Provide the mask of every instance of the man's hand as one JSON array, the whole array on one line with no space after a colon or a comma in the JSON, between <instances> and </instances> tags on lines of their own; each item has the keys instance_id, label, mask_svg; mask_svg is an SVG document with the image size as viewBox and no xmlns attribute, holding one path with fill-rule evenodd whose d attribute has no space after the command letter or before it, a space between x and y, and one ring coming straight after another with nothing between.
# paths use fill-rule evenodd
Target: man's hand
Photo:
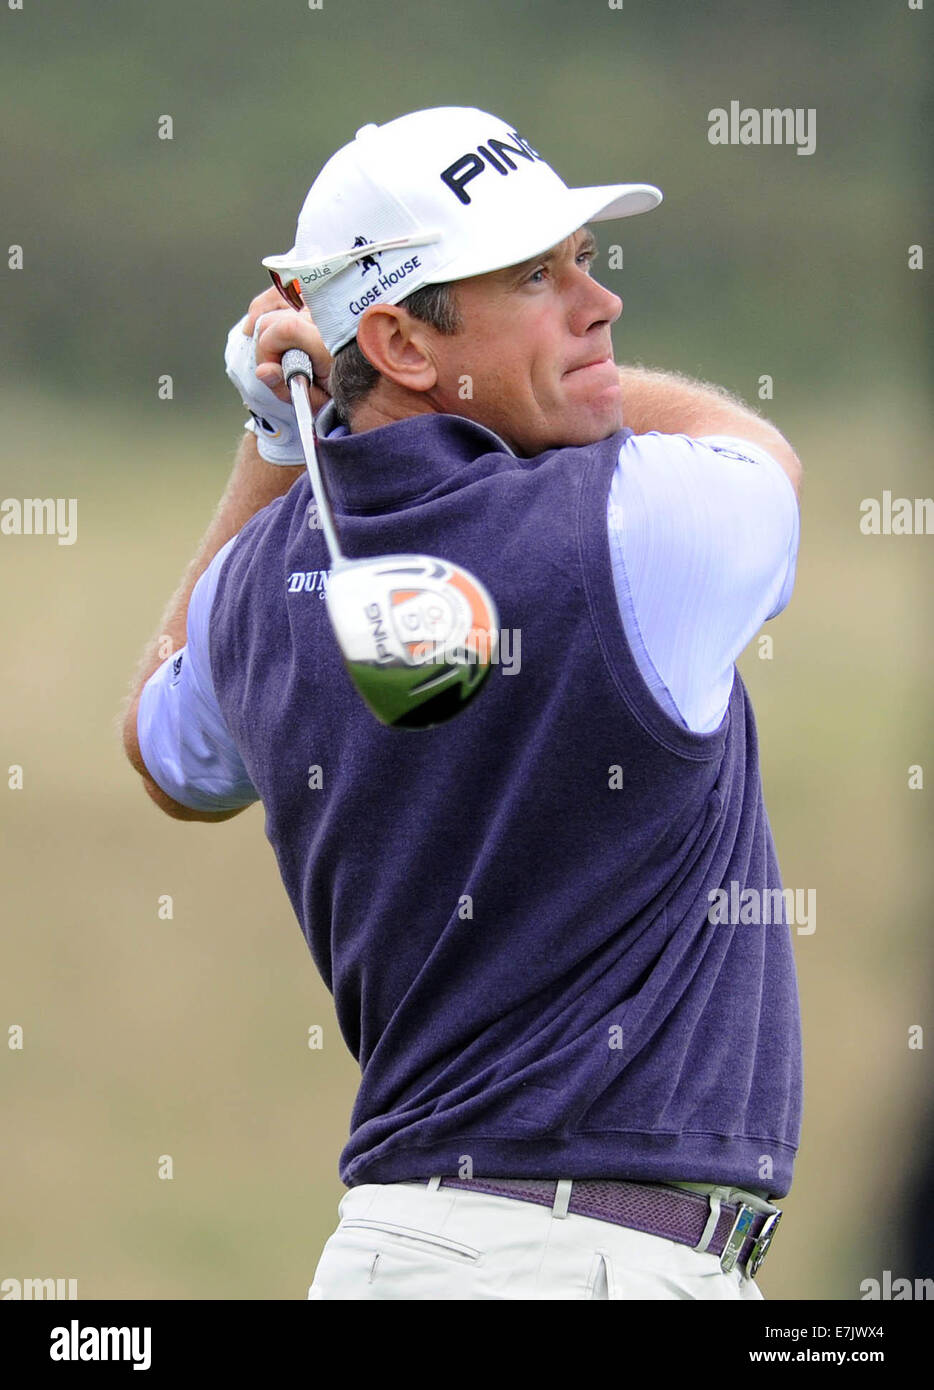
<instances>
[{"instance_id":1,"label":"man's hand","mask_svg":"<svg viewBox=\"0 0 934 1390\"><path fill-rule=\"evenodd\" d=\"M257 374L260 381L282 401L290 403L292 398L281 373L281 357L292 347L303 349L311 359L314 375L314 382L311 395L313 410L317 411L330 399L327 384L332 360L307 309L298 312L287 307L275 287L252 299L242 327L245 336L255 335Z\"/></svg>"},{"instance_id":2,"label":"man's hand","mask_svg":"<svg viewBox=\"0 0 934 1390\"><path fill-rule=\"evenodd\" d=\"M286 306L275 289L271 288L252 300L246 316L233 326L228 336L225 357L226 371L252 418L246 426L255 434L260 455L268 462L280 465L300 464L304 460L290 393L283 380L280 364L283 353L291 347L301 347L311 358L315 379L311 394L312 410L317 411L329 398L326 387L331 360L307 309L298 312Z\"/></svg>"}]
</instances>

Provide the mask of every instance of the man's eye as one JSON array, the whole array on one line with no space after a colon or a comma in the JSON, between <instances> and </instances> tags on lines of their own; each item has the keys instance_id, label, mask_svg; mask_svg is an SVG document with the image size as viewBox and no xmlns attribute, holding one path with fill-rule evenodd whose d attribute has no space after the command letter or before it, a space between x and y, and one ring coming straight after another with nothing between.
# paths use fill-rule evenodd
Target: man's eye
<instances>
[{"instance_id":1,"label":"man's eye","mask_svg":"<svg viewBox=\"0 0 934 1390\"><path fill-rule=\"evenodd\" d=\"M533 271L528 278L529 282L536 283L541 283L543 282L535 277L542 277L547 274L547 267L542 266Z\"/></svg>"},{"instance_id":2,"label":"man's eye","mask_svg":"<svg viewBox=\"0 0 934 1390\"><path fill-rule=\"evenodd\" d=\"M587 263L588 268L592 267L596 254L594 250L582 251L578 256L578 261L582 261Z\"/></svg>"}]
</instances>

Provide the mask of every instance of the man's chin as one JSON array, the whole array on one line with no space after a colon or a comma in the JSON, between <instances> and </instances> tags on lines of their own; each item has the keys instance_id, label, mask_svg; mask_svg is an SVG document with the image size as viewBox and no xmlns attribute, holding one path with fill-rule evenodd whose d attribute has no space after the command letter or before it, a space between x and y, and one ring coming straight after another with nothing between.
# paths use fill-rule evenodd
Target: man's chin
<instances>
[{"instance_id":1,"label":"man's chin","mask_svg":"<svg viewBox=\"0 0 934 1390\"><path fill-rule=\"evenodd\" d=\"M562 430L562 437L549 447L578 447L599 442L609 437L623 428L623 410L621 397L593 401L588 408L578 408L569 413Z\"/></svg>"},{"instance_id":2,"label":"man's chin","mask_svg":"<svg viewBox=\"0 0 934 1390\"><path fill-rule=\"evenodd\" d=\"M551 415L547 424L525 433L514 428L508 431L491 426L521 457L533 457L548 450L591 445L608 438L623 428L623 409L621 393L610 391L586 403L577 403Z\"/></svg>"}]
</instances>

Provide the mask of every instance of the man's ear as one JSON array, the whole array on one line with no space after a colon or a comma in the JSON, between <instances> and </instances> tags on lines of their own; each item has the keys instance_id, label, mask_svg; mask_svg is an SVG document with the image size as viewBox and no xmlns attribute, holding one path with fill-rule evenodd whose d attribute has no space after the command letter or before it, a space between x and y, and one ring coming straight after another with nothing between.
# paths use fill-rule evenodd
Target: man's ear
<instances>
[{"instance_id":1,"label":"man's ear","mask_svg":"<svg viewBox=\"0 0 934 1390\"><path fill-rule=\"evenodd\" d=\"M434 389L438 376L430 342L431 330L429 325L411 315L404 307L390 304L377 304L367 308L360 321L357 331L357 344L363 354L381 376L408 390L422 392Z\"/></svg>"}]
</instances>

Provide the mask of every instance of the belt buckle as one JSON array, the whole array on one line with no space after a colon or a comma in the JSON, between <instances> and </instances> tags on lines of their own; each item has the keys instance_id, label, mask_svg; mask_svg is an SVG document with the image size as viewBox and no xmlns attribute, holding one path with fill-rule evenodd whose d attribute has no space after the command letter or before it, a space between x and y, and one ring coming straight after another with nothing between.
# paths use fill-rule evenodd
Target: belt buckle
<instances>
[{"instance_id":1,"label":"belt buckle","mask_svg":"<svg viewBox=\"0 0 934 1390\"><path fill-rule=\"evenodd\" d=\"M724 1273L730 1273L735 1266L743 1245L747 1238L756 1213L753 1207L741 1202L735 1219L720 1256L720 1266Z\"/></svg>"},{"instance_id":2,"label":"belt buckle","mask_svg":"<svg viewBox=\"0 0 934 1390\"><path fill-rule=\"evenodd\" d=\"M779 1210L768 1217L761 1230L746 1265L746 1277L754 1279L767 1253L782 1216L783 1212Z\"/></svg>"}]
</instances>

